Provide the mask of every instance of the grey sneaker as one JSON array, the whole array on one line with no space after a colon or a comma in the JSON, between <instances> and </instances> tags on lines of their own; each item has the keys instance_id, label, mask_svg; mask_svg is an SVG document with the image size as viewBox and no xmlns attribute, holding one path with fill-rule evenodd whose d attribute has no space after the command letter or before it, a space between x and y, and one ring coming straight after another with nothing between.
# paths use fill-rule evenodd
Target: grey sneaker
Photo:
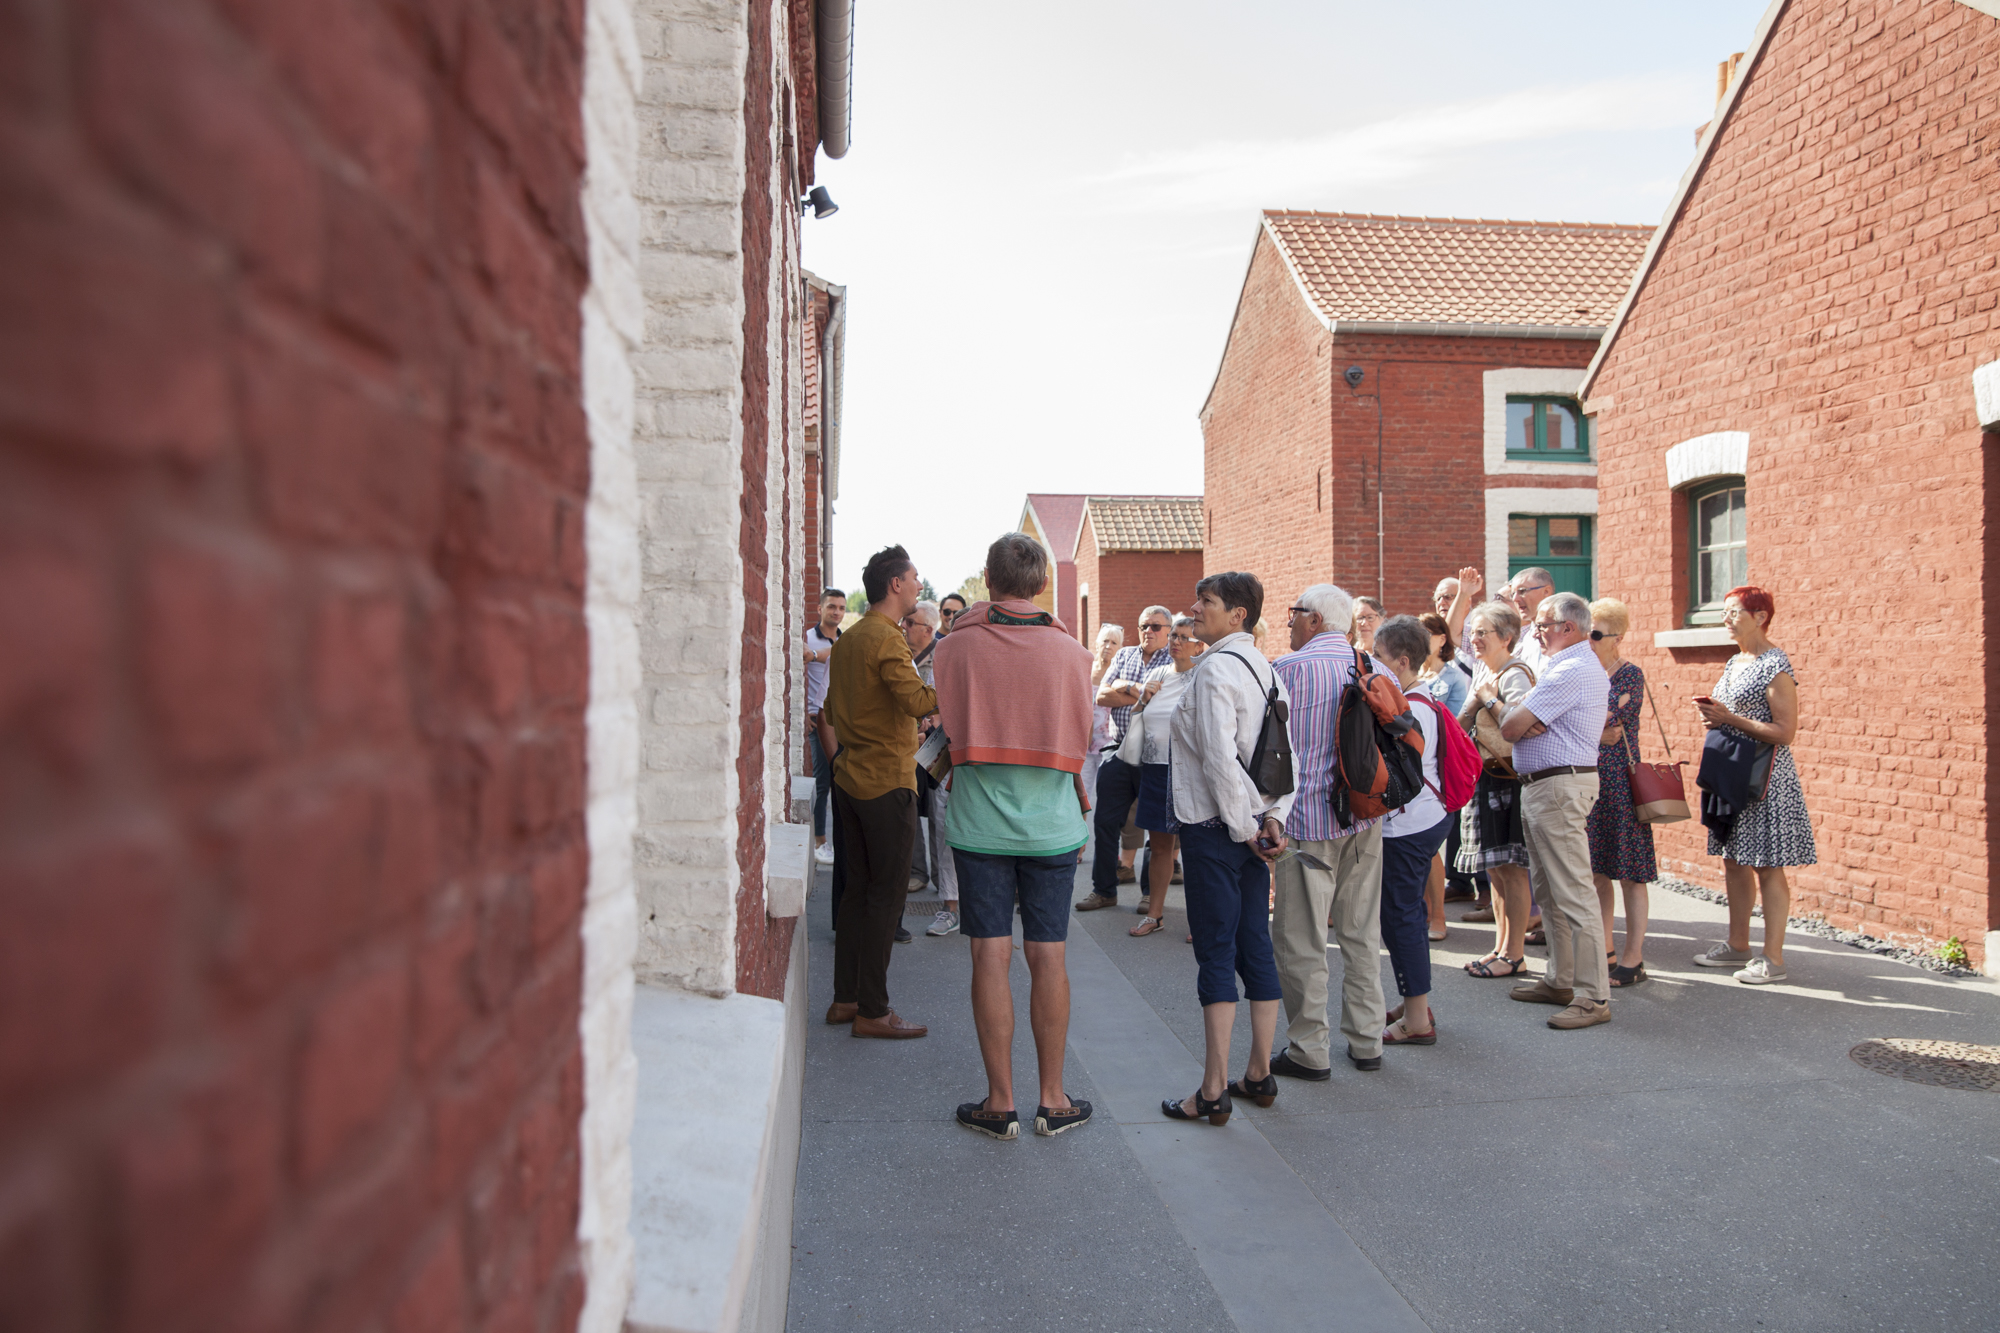
<instances>
[{"instance_id":1,"label":"grey sneaker","mask_svg":"<svg viewBox=\"0 0 2000 1333\"><path fill-rule=\"evenodd\" d=\"M926 935L937 937L947 936L958 931L960 923L958 915L950 910L940 909L935 915L933 922L927 930Z\"/></svg>"},{"instance_id":2,"label":"grey sneaker","mask_svg":"<svg viewBox=\"0 0 2000 1333\"><path fill-rule=\"evenodd\" d=\"M1093 911L1117 906L1117 898L1093 892L1075 904L1075 911Z\"/></svg>"},{"instance_id":3,"label":"grey sneaker","mask_svg":"<svg viewBox=\"0 0 2000 1333\"><path fill-rule=\"evenodd\" d=\"M1745 967L1734 973L1735 979L1744 984L1753 985L1764 985L1787 980L1788 974L1783 967L1773 965L1767 957L1760 955L1751 959Z\"/></svg>"},{"instance_id":4,"label":"grey sneaker","mask_svg":"<svg viewBox=\"0 0 2000 1333\"><path fill-rule=\"evenodd\" d=\"M1725 943L1718 943L1704 953L1697 955L1693 960L1697 966L1713 968L1740 968L1751 961L1753 956L1749 950L1733 950Z\"/></svg>"}]
</instances>

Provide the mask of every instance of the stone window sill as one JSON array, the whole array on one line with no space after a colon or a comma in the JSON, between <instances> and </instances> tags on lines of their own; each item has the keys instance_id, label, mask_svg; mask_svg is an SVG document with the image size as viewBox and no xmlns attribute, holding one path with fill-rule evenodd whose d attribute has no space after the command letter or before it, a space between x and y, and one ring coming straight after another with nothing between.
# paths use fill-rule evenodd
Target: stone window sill
<instances>
[{"instance_id":1,"label":"stone window sill","mask_svg":"<svg viewBox=\"0 0 2000 1333\"><path fill-rule=\"evenodd\" d=\"M1655 632L1653 638L1656 646L1666 648L1685 648L1723 646L1733 646L1734 641L1727 629L1721 626L1702 626L1675 630Z\"/></svg>"}]
</instances>

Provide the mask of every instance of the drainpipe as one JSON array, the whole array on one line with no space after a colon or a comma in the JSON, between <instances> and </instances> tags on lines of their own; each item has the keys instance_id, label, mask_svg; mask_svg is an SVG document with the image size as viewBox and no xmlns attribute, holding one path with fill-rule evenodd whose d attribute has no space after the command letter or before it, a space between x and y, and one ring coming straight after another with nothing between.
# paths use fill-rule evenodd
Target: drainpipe
<instances>
[{"instance_id":1,"label":"drainpipe","mask_svg":"<svg viewBox=\"0 0 2000 1333\"><path fill-rule=\"evenodd\" d=\"M816 72L818 95L818 118L821 143L828 158L841 159L849 150L851 135L853 29L854 0L817 0L816 44L817 48Z\"/></svg>"}]
</instances>

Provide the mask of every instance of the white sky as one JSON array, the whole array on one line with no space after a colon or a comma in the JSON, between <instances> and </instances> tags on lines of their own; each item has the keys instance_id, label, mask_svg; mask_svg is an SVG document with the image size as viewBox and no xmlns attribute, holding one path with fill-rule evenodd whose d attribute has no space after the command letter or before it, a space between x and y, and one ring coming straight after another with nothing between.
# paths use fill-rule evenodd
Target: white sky
<instances>
[{"instance_id":1,"label":"white sky","mask_svg":"<svg viewBox=\"0 0 2000 1333\"><path fill-rule=\"evenodd\" d=\"M986 544L1015 525L1026 492L1198 493L1203 485L1198 411L1215 371L1263 207L1594 222L1657 223L1712 111L1716 62L1748 45L1763 0L1470 0L1360 4L1341 0L1021 0L1005 5L913 0L858 0L853 149L818 170L842 212L804 223L806 266L849 289L848 354L832 581L853 589L868 553L898 541L941 591L978 571Z\"/></svg>"}]
</instances>

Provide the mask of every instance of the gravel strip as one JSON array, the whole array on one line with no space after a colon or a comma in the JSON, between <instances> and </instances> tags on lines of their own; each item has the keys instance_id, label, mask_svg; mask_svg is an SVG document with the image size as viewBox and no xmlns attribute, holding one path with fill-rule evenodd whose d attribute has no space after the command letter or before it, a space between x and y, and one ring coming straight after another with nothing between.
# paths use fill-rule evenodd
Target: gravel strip
<instances>
[{"instance_id":1,"label":"gravel strip","mask_svg":"<svg viewBox=\"0 0 2000 1333\"><path fill-rule=\"evenodd\" d=\"M1978 972L1949 963L1935 954L1900 946L1863 933L1838 929L1823 920L1812 918L1788 918L1787 931L1839 942L1890 960L1912 965L1947 977L1977 977ZM1661 877L1654 885L1685 896L1720 905L1727 905L1726 895L1719 891L1671 877ZM1762 915L1761 906L1753 909L1754 918Z\"/></svg>"}]
</instances>

